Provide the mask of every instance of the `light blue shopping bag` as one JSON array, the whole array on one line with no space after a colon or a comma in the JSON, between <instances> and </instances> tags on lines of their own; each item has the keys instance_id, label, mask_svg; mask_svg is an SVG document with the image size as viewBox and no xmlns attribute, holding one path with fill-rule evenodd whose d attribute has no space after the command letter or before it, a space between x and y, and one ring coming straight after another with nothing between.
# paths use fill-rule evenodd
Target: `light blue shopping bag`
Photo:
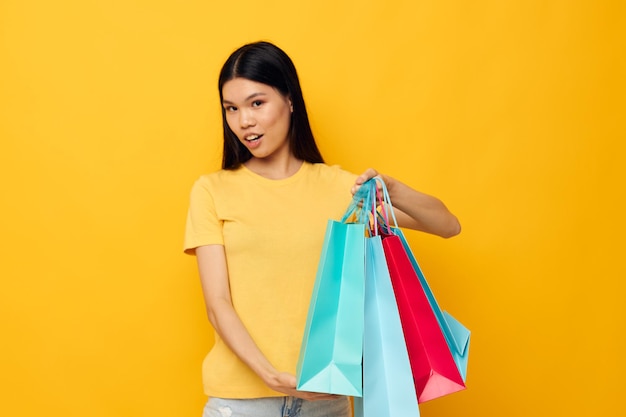
<instances>
[{"instance_id":1,"label":"light blue shopping bag","mask_svg":"<svg viewBox=\"0 0 626 417\"><path fill-rule=\"evenodd\" d=\"M380 236L366 238L365 320L363 356L363 397L354 399L355 417L418 417L420 413L410 363L399 314Z\"/></svg>"}]
</instances>

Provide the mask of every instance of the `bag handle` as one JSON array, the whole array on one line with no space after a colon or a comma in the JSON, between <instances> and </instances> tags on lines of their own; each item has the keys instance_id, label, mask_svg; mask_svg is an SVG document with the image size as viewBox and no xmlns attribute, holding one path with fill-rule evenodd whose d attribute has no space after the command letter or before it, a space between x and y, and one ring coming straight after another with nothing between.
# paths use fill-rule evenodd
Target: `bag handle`
<instances>
[{"instance_id":1,"label":"bag handle","mask_svg":"<svg viewBox=\"0 0 626 417\"><path fill-rule=\"evenodd\" d=\"M389 220L389 213L391 213L391 218L393 221L393 226L398 229L398 224L390 197L385 182L379 177L374 177L373 180L375 184L375 194L376 206L380 206L380 211L376 210L371 213L374 216L381 219L381 223L380 227L384 234L393 234Z\"/></svg>"},{"instance_id":2,"label":"bag handle","mask_svg":"<svg viewBox=\"0 0 626 417\"><path fill-rule=\"evenodd\" d=\"M340 222L354 222L368 225L368 232L369 236L378 235L379 230L386 234L393 234L389 220L391 216L394 228L398 227L397 221L391 200L386 186L382 178L378 177L374 177L363 183L354 195L352 201L343 216Z\"/></svg>"},{"instance_id":3,"label":"bag handle","mask_svg":"<svg viewBox=\"0 0 626 417\"><path fill-rule=\"evenodd\" d=\"M342 223L351 223L351 222L363 224L370 224L370 211L368 207L371 206L373 197L370 190L371 184L368 184L369 180L361 186L354 195L352 200L341 220Z\"/></svg>"}]
</instances>

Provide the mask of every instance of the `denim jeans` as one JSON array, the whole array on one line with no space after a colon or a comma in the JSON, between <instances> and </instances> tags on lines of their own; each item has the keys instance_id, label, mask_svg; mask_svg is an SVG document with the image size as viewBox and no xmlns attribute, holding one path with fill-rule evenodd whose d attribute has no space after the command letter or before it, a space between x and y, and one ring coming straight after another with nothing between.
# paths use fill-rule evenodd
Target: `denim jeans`
<instances>
[{"instance_id":1,"label":"denim jeans","mask_svg":"<svg viewBox=\"0 0 626 417\"><path fill-rule=\"evenodd\" d=\"M275 397L248 399L227 399L211 397L206 404L203 413L203 417L350 417L352 413L350 401L347 397L341 397L332 400L308 401L293 397Z\"/></svg>"}]
</instances>

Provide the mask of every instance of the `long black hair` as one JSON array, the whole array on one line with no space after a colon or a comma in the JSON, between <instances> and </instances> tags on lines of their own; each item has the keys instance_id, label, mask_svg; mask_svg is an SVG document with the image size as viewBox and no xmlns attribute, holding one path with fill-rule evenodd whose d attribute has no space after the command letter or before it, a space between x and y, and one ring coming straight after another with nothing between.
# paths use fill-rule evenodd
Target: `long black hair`
<instances>
[{"instance_id":1,"label":"long black hair","mask_svg":"<svg viewBox=\"0 0 626 417\"><path fill-rule=\"evenodd\" d=\"M221 69L218 83L220 102L223 101L223 87L226 82L235 78L243 78L271 86L290 99L293 107L288 137L290 149L296 158L313 163L319 163L324 162L316 143L311 129L305 104L296 69L292 61L284 51L269 42L257 42L244 45L231 54ZM251 153L238 139L227 123L225 110L222 106L222 115L224 138L222 169L235 169L252 157Z\"/></svg>"}]
</instances>

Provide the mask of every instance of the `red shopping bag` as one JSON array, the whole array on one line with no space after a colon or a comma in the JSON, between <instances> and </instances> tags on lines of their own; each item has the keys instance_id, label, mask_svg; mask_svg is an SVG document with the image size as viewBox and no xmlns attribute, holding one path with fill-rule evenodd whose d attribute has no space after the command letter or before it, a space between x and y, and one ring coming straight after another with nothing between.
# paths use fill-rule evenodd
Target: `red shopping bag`
<instances>
[{"instance_id":1,"label":"red shopping bag","mask_svg":"<svg viewBox=\"0 0 626 417\"><path fill-rule=\"evenodd\" d=\"M430 400L465 389L465 384L434 313L399 236L388 235L383 237L383 247L397 303L419 403Z\"/></svg>"}]
</instances>

